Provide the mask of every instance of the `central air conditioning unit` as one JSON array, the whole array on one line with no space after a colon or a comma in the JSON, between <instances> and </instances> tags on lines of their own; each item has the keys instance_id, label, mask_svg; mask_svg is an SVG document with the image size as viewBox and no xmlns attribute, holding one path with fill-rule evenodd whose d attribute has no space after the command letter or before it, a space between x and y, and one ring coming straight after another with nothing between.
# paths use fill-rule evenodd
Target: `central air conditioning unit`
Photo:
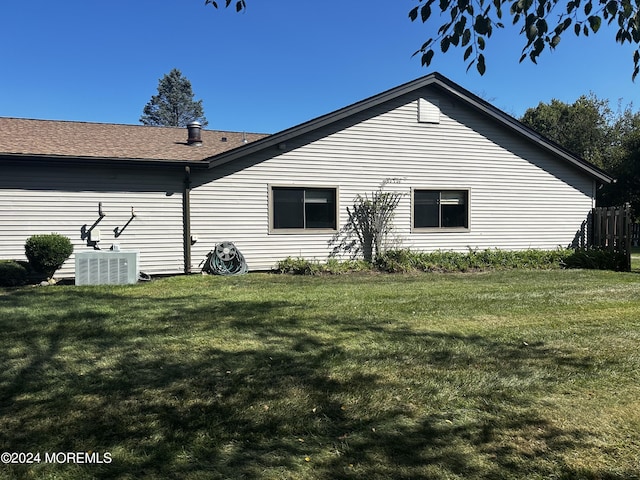
<instances>
[{"instance_id":1,"label":"central air conditioning unit","mask_svg":"<svg viewBox=\"0 0 640 480\"><path fill-rule=\"evenodd\" d=\"M123 284L133 284L137 283L139 274L139 251L130 251L122 250L120 251L100 251L80 252L75 254L75 285L84 285Z\"/></svg>"}]
</instances>

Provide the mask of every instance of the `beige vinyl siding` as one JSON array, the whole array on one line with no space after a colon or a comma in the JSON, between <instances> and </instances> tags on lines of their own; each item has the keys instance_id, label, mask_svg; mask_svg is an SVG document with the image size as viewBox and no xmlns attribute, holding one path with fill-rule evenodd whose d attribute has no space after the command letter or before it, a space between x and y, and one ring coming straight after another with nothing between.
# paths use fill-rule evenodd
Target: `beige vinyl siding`
<instances>
[{"instance_id":1,"label":"beige vinyl siding","mask_svg":"<svg viewBox=\"0 0 640 480\"><path fill-rule=\"evenodd\" d=\"M355 195L374 191L385 178L399 178L400 182L387 187L403 194L394 222L397 246L428 251L440 249L464 251L469 248L550 249L570 244L593 205L594 182L590 177L462 104L432 90L424 90L409 97L405 96L352 119L288 142L285 151L274 150L218 167L200 179L192 194L192 233L200 238L192 250L195 266L218 241L232 240L245 256L251 269L269 269L278 260L289 256L325 260L331 250L331 234L304 234L270 235L268 229L268 185L334 186L339 189L340 229L347 221L346 207L352 205ZM411 232L411 187L433 189L469 189L469 232ZM417 111L419 98L434 99L441 109L440 124L418 123Z\"/></svg>"},{"instance_id":2,"label":"beige vinyl siding","mask_svg":"<svg viewBox=\"0 0 640 480\"><path fill-rule=\"evenodd\" d=\"M106 250L116 243L124 250L140 250L140 269L148 274L180 273L184 270L182 230L182 175L181 171L125 168L118 169L46 166L6 166L2 167L0 195L0 259L24 259L24 245L27 238L35 234L59 233L70 238L74 246L74 252L94 250L82 236L95 223L101 235L100 248ZM73 254L56 276L61 277L74 277L74 258ZM105 215L101 220L97 211L100 201ZM133 206L136 215L127 226ZM117 238L115 228L122 232Z\"/></svg>"}]
</instances>

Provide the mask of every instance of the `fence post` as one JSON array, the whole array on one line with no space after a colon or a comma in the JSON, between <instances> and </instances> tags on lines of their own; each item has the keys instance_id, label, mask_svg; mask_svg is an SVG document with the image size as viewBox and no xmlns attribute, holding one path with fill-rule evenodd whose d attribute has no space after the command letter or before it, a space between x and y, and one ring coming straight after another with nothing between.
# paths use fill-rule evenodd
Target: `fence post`
<instances>
[{"instance_id":1,"label":"fence post","mask_svg":"<svg viewBox=\"0 0 640 480\"><path fill-rule=\"evenodd\" d=\"M632 235L631 228L631 207L628 202L624 207L623 221L624 237L624 248L626 257L625 262L626 271L631 271L631 239Z\"/></svg>"}]
</instances>

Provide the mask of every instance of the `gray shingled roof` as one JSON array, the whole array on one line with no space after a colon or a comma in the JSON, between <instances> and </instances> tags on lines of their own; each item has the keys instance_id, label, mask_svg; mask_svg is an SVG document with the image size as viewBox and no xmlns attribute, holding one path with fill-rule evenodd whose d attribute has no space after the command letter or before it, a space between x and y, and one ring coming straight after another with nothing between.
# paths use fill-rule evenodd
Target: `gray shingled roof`
<instances>
[{"instance_id":1,"label":"gray shingled roof","mask_svg":"<svg viewBox=\"0 0 640 480\"><path fill-rule=\"evenodd\" d=\"M198 161L208 158L244 145L243 139L250 142L269 136L265 134L207 130L202 130L202 146L187 145L187 128L78 122L11 118L0 118L0 155L84 158Z\"/></svg>"}]
</instances>

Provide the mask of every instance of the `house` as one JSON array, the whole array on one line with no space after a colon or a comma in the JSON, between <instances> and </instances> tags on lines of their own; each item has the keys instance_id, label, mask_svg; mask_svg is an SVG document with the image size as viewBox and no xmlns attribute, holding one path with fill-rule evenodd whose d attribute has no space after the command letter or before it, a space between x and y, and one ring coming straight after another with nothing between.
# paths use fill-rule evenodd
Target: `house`
<instances>
[{"instance_id":1,"label":"house","mask_svg":"<svg viewBox=\"0 0 640 480\"><path fill-rule=\"evenodd\" d=\"M513 118L436 72L323 116L271 135L189 129L0 118L0 259L23 258L25 240L32 234L56 232L70 237L77 252L114 245L140 251L141 270L152 275L198 271L198 265L217 242L232 241L244 255L251 270L266 270L287 256L324 260L331 253L336 235L347 221L347 210L357 195L376 191L385 180L394 179L386 188L402 194L394 219L394 240L399 247L430 251L439 249L465 251L469 248L548 249L572 245L594 204L598 186L613 180L602 171L532 131ZM73 257L61 268L60 276L73 276Z\"/></svg>"}]
</instances>

